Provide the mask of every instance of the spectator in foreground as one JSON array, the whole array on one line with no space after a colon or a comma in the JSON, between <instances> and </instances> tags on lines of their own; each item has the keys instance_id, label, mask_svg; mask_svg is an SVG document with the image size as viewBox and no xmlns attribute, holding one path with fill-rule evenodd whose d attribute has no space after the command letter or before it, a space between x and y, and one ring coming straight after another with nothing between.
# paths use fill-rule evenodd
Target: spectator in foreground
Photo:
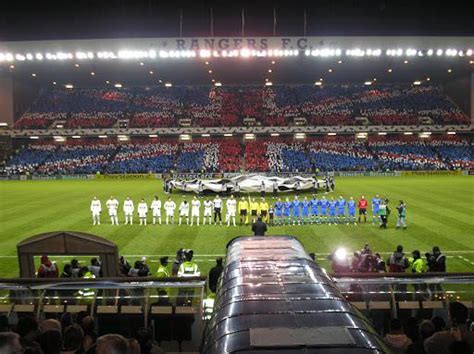
<instances>
[{"instance_id":1,"label":"spectator in foreground","mask_svg":"<svg viewBox=\"0 0 474 354\"><path fill-rule=\"evenodd\" d=\"M54 354L60 354L61 352L62 343L61 332L53 329L54 330L48 330L42 333L39 337L39 342L43 353ZM1 350L0 353L4 353Z\"/></svg>"},{"instance_id":2,"label":"spectator in foreground","mask_svg":"<svg viewBox=\"0 0 474 354\"><path fill-rule=\"evenodd\" d=\"M93 317L89 315L88 315L81 319L80 324L82 329L84 333L83 342L82 346L85 352L86 351L90 349L96 342L98 336L95 330L95 322Z\"/></svg>"},{"instance_id":3,"label":"spectator in foreground","mask_svg":"<svg viewBox=\"0 0 474 354\"><path fill-rule=\"evenodd\" d=\"M474 332L470 331L467 324L469 311L466 306L458 302L450 302L448 312L451 325L451 330L442 331L436 333L425 341L424 345L425 349L428 354L438 354L449 353L450 347L455 341L462 341L469 345L471 354L474 350Z\"/></svg>"},{"instance_id":4,"label":"spectator in foreground","mask_svg":"<svg viewBox=\"0 0 474 354\"><path fill-rule=\"evenodd\" d=\"M217 259L216 257L216 264L209 272L209 277L208 275L209 283L209 289L214 293L216 293L218 280L222 273L223 269L223 264L222 266L223 261L222 257L218 257Z\"/></svg>"},{"instance_id":5,"label":"spectator in foreground","mask_svg":"<svg viewBox=\"0 0 474 354\"><path fill-rule=\"evenodd\" d=\"M20 339L19 335L13 332L0 332L0 353L20 353L22 352L22 348L20 343Z\"/></svg>"},{"instance_id":6,"label":"spectator in foreground","mask_svg":"<svg viewBox=\"0 0 474 354\"><path fill-rule=\"evenodd\" d=\"M428 320L423 320L419 326L419 338L410 345L407 350L406 354L425 354L426 352L424 349L424 341L435 333L435 327L432 322Z\"/></svg>"},{"instance_id":7,"label":"spectator in foreground","mask_svg":"<svg viewBox=\"0 0 474 354\"><path fill-rule=\"evenodd\" d=\"M95 354L129 354L129 344L127 340L123 336L116 334L108 334L98 338Z\"/></svg>"},{"instance_id":8,"label":"spectator in foreground","mask_svg":"<svg viewBox=\"0 0 474 354\"><path fill-rule=\"evenodd\" d=\"M58 332L62 333L62 326L60 322L58 320L54 319L48 319L41 321L39 326L41 334L47 331L54 330L58 331Z\"/></svg>"},{"instance_id":9,"label":"spectator in foreground","mask_svg":"<svg viewBox=\"0 0 474 354\"><path fill-rule=\"evenodd\" d=\"M133 338L130 338L126 341L128 341L129 349L129 354L141 354L141 351L140 346L137 340Z\"/></svg>"},{"instance_id":10,"label":"spectator in foreground","mask_svg":"<svg viewBox=\"0 0 474 354\"><path fill-rule=\"evenodd\" d=\"M261 217L258 217L257 221L252 224L252 231L254 232L254 236L264 236L266 231L267 231L267 226L265 222L263 222Z\"/></svg>"},{"instance_id":11,"label":"spectator in foreground","mask_svg":"<svg viewBox=\"0 0 474 354\"><path fill-rule=\"evenodd\" d=\"M78 325L73 324L69 326L64 330L63 343L63 348L61 354L75 354L82 349L84 334L82 328Z\"/></svg>"},{"instance_id":12,"label":"spectator in foreground","mask_svg":"<svg viewBox=\"0 0 474 354\"><path fill-rule=\"evenodd\" d=\"M40 346L37 341L38 333L39 335L38 323L35 318L27 316L20 318L16 327L16 333L21 337L20 342L24 351L30 350L33 352L41 352Z\"/></svg>"},{"instance_id":13,"label":"spectator in foreground","mask_svg":"<svg viewBox=\"0 0 474 354\"><path fill-rule=\"evenodd\" d=\"M446 323L444 319L442 317L438 316L434 316L431 320L435 328L435 333L437 332L444 331L446 328Z\"/></svg>"},{"instance_id":14,"label":"spectator in foreground","mask_svg":"<svg viewBox=\"0 0 474 354\"><path fill-rule=\"evenodd\" d=\"M403 330L401 323L399 319L393 319L390 324L390 331L384 338L385 342L389 347L393 353L397 353L404 354L406 351L409 345L413 344L412 343L411 339L407 337Z\"/></svg>"}]
</instances>

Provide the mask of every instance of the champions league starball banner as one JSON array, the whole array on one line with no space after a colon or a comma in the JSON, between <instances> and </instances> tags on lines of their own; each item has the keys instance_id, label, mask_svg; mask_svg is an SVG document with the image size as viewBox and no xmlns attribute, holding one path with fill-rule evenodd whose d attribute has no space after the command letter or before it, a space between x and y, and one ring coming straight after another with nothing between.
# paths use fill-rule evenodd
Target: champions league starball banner
<instances>
[{"instance_id":1,"label":"champions league starball banner","mask_svg":"<svg viewBox=\"0 0 474 354\"><path fill-rule=\"evenodd\" d=\"M173 189L175 189L186 192L203 193L235 193L239 192L246 193L256 193L264 191L269 193L278 192L276 193L318 190L326 190L326 181L308 177L294 176L285 178L273 176L255 175L240 175L230 178L208 179L202 179L198 178L190 180L180 180L174 179L168 182Z\"/></svg>"}]
</instances>

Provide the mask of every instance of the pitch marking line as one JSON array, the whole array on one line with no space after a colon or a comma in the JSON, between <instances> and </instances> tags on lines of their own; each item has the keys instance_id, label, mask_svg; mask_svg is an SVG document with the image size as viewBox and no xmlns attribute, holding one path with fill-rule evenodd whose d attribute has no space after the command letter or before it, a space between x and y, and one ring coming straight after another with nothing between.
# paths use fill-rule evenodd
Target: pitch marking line
<instances>
[{"instance_id":1,"label":"pitch marking line","mask_svg":"<svg viewBox=\"0 0 474 354\"><path fill-rule=\"evenodd\" d=\"M470 255L474 254L474 250L470 251L462 250L464 251L444 251L443 253L448 255L449 258L458 256L456 257L474 265L474 262L472 262L468 259L458 254L463 254ZM174 257L176 254L169 255L171 254L149 254L151 255L143 254L124 254L121 256L128 257L165 257L163 256ZM208 257L224 257L226 254L195 254L193 258ZM77 258L77 256L71 255L66 255L62 256L50 256L53 258ZM0 255L0 258L17 258L17 255ZM327 256L331 253L315 253L316 256ZM376 252L385 255L389 255L394 252Z\"/></svg>"},{"instance_id":2,"label":"pitch marking line","mask_svg":"<svg viewBox=\"0 0 474 354\"><path fill-rule=\"evenodd\" d=\"M474 262L469 260L469 259L466 258L462 256L458 256L458 258L472 265L474 265Z\"/></svg>"}]
</instances>

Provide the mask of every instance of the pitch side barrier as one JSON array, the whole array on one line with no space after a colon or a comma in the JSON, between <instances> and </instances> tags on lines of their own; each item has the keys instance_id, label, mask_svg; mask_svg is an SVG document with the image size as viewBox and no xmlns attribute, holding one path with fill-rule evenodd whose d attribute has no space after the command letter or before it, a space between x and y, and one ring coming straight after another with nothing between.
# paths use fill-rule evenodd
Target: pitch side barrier
<instances>
[{"instance_id":1,"label":"pitch side barrier","mask_svg":"<svg viewBox=\"0 0 474 354\"><path fill-rule=\"evenodd\" d=\"M208 179L225 178L230 178L245 174L245 173L176 173L162 174L158 173L138 174L79 174L70 175L64 174L47 176L39 175L22 175L0 176L0 180L19 180L23 181L30 180L127 180L151 180L156 179L171 178L183 180L190 180L198 178ZM336 171L308 173L292 173L284 172L280 173L270 172L258 172L259 175L269 176L288 177L299 176L308 178L317 176L322 177L328 176L333 177L383 177L418 176L445 176L474 175L474 170L456 170L454 171L442 170L436 171L385 171L381 172L371 171Z\"/></svg>"}]
</instances>

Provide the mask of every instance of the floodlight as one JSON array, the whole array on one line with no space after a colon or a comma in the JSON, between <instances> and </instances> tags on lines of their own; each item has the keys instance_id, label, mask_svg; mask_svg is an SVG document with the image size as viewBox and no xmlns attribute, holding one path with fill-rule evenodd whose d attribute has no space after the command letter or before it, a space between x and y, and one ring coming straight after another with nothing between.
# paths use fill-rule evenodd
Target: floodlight
<instances>
[{"instance_id":1,"label":"floodlight","mask_svg":"<svg viewBox=\"0 0 474 354\"><path fill-rule=\"evenodd\" d=\"M247 133L249 134L244 134L244 139L247 140L254 140L256 138L255 134L251 133Z\"/></svg>"},{"instance_id":2,"label":"floodlight","mask_svg":"<svg viewBox=\"0 0 474 354\"><path fill-rule=\"evenodd\" d=\"M339 261L343 261L347 260L347 252L344 248L340 248L336 250L334 254L336 260Z\"/></svg>"}]
</instances>

